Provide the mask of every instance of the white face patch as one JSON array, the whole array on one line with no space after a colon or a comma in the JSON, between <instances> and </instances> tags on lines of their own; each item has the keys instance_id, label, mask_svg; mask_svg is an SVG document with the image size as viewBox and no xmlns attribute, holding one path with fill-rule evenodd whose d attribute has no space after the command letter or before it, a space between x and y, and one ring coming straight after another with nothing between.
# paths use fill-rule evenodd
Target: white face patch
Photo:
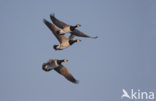
<instances>
[{"instance_id":1,"label":"white face patch","mask_svg":"<svg viewBox=\"0 0 156 101\"><path fill-rule=\"evenodd\" d=\"M77 23L77 27L80 27L82 25L78 24Z\"/></svg>"},{"instance_id":2,"label":"white face patch","mask_svg":"<svg viewBox=\"0 0 156 101\"><path fill-rule=\"evenodd\" d=\"M49 69L49 66L46 65L45 68L46 70Z\"/></svg>"}]
</instances>

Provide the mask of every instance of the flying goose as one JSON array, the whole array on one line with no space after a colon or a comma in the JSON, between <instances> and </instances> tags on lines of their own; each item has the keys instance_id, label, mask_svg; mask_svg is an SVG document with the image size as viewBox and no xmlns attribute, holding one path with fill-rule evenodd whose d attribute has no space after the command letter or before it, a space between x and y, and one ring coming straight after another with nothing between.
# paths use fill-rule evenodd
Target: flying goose
<instances>
[{"instance_id":1,"label":"flying goose","mask_svg":"<svg viewBox=\"0 0 156 101\"><path fill-rule=\"evenodd\" d=\"M74 40L72 39L76 36L72 35L70 35L68 39L65 35L61 34L60 34L57 32L61 30L53 24L44 19L43 20L43 21L47 27L51 30L54 35L58 40L60 44L59 45L55 45L52 47L56 50L62 50L72 45L76 42L80 42L82 40L76 39L78 40Z\"/></svg>"},{"instance_id":2,"label":"flying goose","mask_svg":"<svg viewBox=\"0 0 156 101\"><path fill-rule=\"evenodd\" d=\"M54 14L51 14L50 17L53 23L58 27L62 29L60 32L61 33L66 32L64 34L71 32L70 33L72 34L80 37L93 38L95 39L98 38L97 36L93 37L86 34L82 32L77 29L76 28L76 27L80 27L82 25L78 24L76 26L72 26L65 23L57 19ZM63 30L63 31L62 32L62 30Z\"/></svg>"},{"instance_id":3,"label":"flying goose","mask_svg":"<svg viewBox=\"0 0 156 101\"><path fill-rule=\"evenodd\" d=\"M54 59L50 59L45 63L43 63L42 68L43 70L47 72L52 70L53 69L60 74L65 77L65 78L73 83L78 83L78 82L72 75L66 67L62 65L62 62L66 62L69 61L65 59L61 60Z\"/></svg>"}]
</instances>

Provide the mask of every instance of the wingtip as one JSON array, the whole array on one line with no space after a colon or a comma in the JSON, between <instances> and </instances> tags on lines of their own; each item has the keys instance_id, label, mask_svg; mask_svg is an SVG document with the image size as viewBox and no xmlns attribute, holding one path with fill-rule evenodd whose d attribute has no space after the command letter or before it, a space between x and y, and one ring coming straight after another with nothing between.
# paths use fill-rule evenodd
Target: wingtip
<instances>
[{"instance_id":1,"label":"wingtip","mask_svg":"<svg viewBox=\"0 0 156 101\"><path fill-rule=\"evenodd\" d=\"M48 26L52 25L51 24L50 22L45 19L43 19L43 23L47 25Z\"/></svg>"},{"instance_id":2,"label":"wingtip","mask_svg":"<svg viewBox=\"0 0 156 101\"><path fill-rule=\"evenodd\" d=\"M99 37L97 36L95 36L95 39Z\"/></svg>"},{"instance_id":3,"label":"wingtip","mask_svg":"<svg viewBox=\"0 0 156 101\"><path fill-rule=\"evenodd\" d=\"M45 19L43 19L43 21L44 23L49 22Z\"/></svg>"},{"instance_id":4,"label":"wingtip","mask_svg":"<svg viewBox=\"0 0 156 101\"><path fill-rule=\"evenodd\" d=\"M72 83L76 84L79 84L79 80L76 80Z\"/></svg>"},{"instance_id":5,"label":"wingtip","mask_svg":"<svg viewBox=\"0 0 156 101\"><path fill-rule=\"evenodd\" d=\"M99 37L97 36L93 37L90 38L96 39Z\"/></svg>"},{"instance_id":6,"label":"wingtip","mask_svg":"<svg viewBox=\"0 0 156 101\"><path fill-rule=\"evenodd\" d=\"M77 80L73 77L72 77L69 79L68 80L75 84L78 84L79 82L79 80Z\"/></svg>"},{"instance_id":7,"label":"wingtip","mask_svg":"<svg viewBox=\"0 0 156 101\"><path fill-rule=\"evenodd\" d=\"M50 16L50 18L55 17L55 13L51 13Z\"/></svg>"}]
</instances>

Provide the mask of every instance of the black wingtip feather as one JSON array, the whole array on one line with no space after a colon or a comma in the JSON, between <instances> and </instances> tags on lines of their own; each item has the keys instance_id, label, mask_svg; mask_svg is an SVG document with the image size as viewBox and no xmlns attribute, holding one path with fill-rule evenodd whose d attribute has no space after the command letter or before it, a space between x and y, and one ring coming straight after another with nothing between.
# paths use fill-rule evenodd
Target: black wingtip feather
<instances>
[{"instance_id":1,"label":"black wingtip feather","mask_svg":"<svg viewBox=\"0 0 156 101\"><path fill-rule=\"evenodd\" d=\"M79 81L75 79L72 75L65 77L66 79L73 83L78 84L79 82Z\"/></svg>"},{"instance_id":2,"label":"black wingtip feather","mask_svg":"<svg viewBox=\"0 0 156 101\"><path fill-rule=\"evenodd\" d=\"M78 80L74 80L70 82L73 82L71 83L77 84L80 82Z\"/></svg>"},{"instance_id":3,"label":"black wingtip feather","mask_svg":"<svg viewBox=\"0 0 156 101\"><path fill-rule=\"evenodd\" d=\"M51 29L51 25L53 25L45 19L43 19L44 24L49 28Z\"/></svg>"},{"instance_id":4,"label":"black wingtip feather","mask_svg":"<svg viewBox=\"0 0 156 101\"><path fill-rule=\"evenodd\" d=\"M55 18L55 14L53 13L51 14L50 15L51 20L52 19Z\"/></svg>"},{"instance_id":5,"label":"black wingtip feather","mask_svg":"<svg viewBox=\"0 0 156 101\"><path fill-rule=\"evenodd\" d=\"M79 81L77 80L73 83L78 84L79 84Z\"/></svg>"},{"instance_id":6,"label":"black wingtip feather","mask_svg":"<svg viewBox=\"0 0 156 101\"><path fill-rule=\"evenodd\" d=\"M43 19L43 22L46 24L50 23L45 19Z\"/></svg>"}]
</instances>

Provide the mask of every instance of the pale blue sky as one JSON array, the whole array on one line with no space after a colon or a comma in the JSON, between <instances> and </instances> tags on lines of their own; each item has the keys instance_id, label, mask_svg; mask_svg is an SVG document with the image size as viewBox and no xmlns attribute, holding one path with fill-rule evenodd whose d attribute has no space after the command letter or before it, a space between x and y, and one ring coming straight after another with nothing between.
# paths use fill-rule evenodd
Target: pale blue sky
<instances>
[{"instance_id":1,"label":"pale blue sky","mask_svg":"<svg viewBox=\"0 0 156 101\"><path fill-rule=\"evenodd\" d=\"M128 90L132 88L147 91L156 91L156 83L155 79L156 75L156 8L156 0L76 0L78 1L70 0L4 0L0 0L0 63L1 67L0 74L0 101L121 101L122 87ZM50 21L49 16L50 13L55 13L55 16L59 19L73 25L79 23L82 25L80 30L92 36L99 36L99 38L95 40L95 39L78 38L82 40L82 41L62 51L54 51L53 44L58 44L57 40L51 33L49 29L43 24L42 19L45 18ZM45 72L41 70L42 63L47 61L49 58L68 59L69 63L64 63L76 79L77 79L81 82L76 85L68 81L54 71L49 72Z\"/></svg>"}]
</instances>

